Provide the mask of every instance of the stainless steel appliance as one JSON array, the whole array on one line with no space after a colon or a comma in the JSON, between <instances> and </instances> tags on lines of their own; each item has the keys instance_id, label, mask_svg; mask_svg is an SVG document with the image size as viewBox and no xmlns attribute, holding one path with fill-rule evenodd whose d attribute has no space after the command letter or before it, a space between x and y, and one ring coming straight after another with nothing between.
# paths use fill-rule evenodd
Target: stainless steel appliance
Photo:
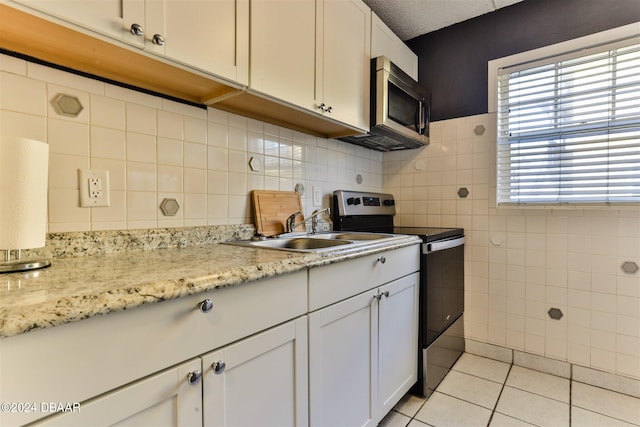
<instances>
[{"instance_id":1,"label":"stainless steel appliance","mask_svg":"<svg viewBox=\"0 0 640 427\"><path fill-rule=\"evenodd\" d=\"M427 91L414 80L384 56L380 56L371 60L371 82L370 133L340 138L344 141L380 151L388 151L412 148L418 148L429 143L429 129L430 105L427 99Z\"/></svg>"},{"instance_id":2,"label":"stainless steel appliance","mask_svg":"<svg viewBox=\"0 0 640 427\"><path fill-rule=\"evenodd\" d=\"M408 227L394 226L395 200L390 194L338 190L333 193L332 220L336 231L361 231L416 235L422 239L421 252L419 331L418 382L413 389L417 394L426 396L430 395L447 373L465 349L463 317L464 305L464 230L460 228L416 227Z\"/></svg>"}]
</instances>

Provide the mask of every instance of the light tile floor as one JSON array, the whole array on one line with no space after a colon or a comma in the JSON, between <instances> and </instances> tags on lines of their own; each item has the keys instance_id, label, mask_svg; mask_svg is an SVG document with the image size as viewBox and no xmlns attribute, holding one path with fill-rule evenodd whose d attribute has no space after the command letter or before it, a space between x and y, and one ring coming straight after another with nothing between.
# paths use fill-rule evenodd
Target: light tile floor
<instances>
[{"instance_id":1,"label":"light tile floor","mask_svg":"<svg viewBox=\"0 0 640 427\"><path fill-rule=\"evenodd\" d=\"M408 393L379 425L383 427L423 427L427 426L440 427L489 426L493 427L544 426L556 427L571 426L577 427L640 426L640 399L564 378L470 354L465 352L428 400Z\"/></svg>"}]
</instances>

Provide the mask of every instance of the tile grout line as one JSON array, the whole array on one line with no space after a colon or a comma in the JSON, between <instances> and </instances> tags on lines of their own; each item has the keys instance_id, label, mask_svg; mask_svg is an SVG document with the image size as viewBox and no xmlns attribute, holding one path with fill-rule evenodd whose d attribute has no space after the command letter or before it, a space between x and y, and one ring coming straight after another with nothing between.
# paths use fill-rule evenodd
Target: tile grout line
<instances>
[{"instance_id":1,"label":"tile grout line","mask_svg":"<svg viewBox=\"0 0 640 427\"><path fill-rule=\"evenodd\" d=\"M573 377L573 364L570 364L569 375L569 427L571 427L572 423L572 414L573 410L572 399Z\"/></svg>"},{"instance_id":2,"label":"tile grout line","mask_svg":"<svg viewBox=\"0 0 640 427\"><path fill-rule=\"evenodd\" d=\"M501 388L495 403L489 419L487 425L488 426L490 425L493 418L497 409L497 406L499 401L506 386L506 383L513 367L513 363L511 363L508 370Z\"/></svg>"},{"instance_id":3,"label":"tile grout line","mask_svg":"<svg viewBox=\"0 0 640 427\"><path fill-rule=\"evenodd\" d=\"M504 386L504 382L493 380L482 376L467 372L453 369L450 370L453 371L476 378L498 384L503 384ZM511 369L511 366L513 366L513 364L509 364L510 366L508 373ZM506 365L506 362L502 362L505 363Z\"/></svg>"},{"instance_id":4,"label":"tile grout line","mask_svg":"<svg viewBox=\"0 0 640 427\"><path fill-rule=\"evenodd\" d=\"M416 416L420 411L426 403L433 393L435 393L435 390L430 396L424 399L422 403L412 416L411 416L409 421L406 426L407 427L413 421L414 421ZM421 422L420 420L416 420L416 421Z\"/></svg>"},{"instance_id":5,"label":"tile grout line","mask_svg":"<svg viewBox=\"0 0 640 427\"><path fill-rule=\"evenodd\" d=\"M407 426L415 421L421 425L433 427L429 424L417 419L416 416L431 397L431 396L437 392L455 399L483 408L483 406L452 395L434 390L432 394L427 398L423 400L419 407L412 416L408 416L409 420L406 425ZM568 418L569 426L572 426L573 422L572 416L573 412L573 398L572 394L574 383L574 367L571 363L568 377L569 383L568 410L569 408ZM501 388L490 415L487 426L491 424L497 409L498 404L505 390L507 382L515 364L513 363L508 363L509 367L505 378L501 384ZM584 407L575 406L589 412L606 417L612 418L622 422L628 422L628 421ZM480 379L500 384L500 382L466 372L451 368L451 370ZM554 398L527 390L514 387L515 389L561 403L563 402ZM584 383L589 386L630 397L635 398L635 396L613 390L600 386ZM522 366L520 367L544 374L552 375L561 378L562 376L551 374L547 372ZM508 417L514 417L509 414ZM576 382L582 383L580 380Z\"/></svg>"}]
</instances>

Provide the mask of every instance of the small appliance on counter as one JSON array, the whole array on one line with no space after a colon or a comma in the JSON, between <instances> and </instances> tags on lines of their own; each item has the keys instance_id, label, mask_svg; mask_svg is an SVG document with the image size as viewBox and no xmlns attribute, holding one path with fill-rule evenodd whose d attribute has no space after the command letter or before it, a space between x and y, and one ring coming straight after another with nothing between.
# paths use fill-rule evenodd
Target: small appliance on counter
<instances>
[{"instance_id":1,"label":"small appliance on counter","mask_svg":"<svg viewBox=\"0 0 640 427\"><path fill-rule=\"evenodd\" d=\"M427 91L386 57L380 56L371 60L370 131L364 134L339 138L340 140L379 151L388 151L417 148L427 145L429 141L430 102L428 100Z\"/></svg>"},{"instance_id":2,"label":"small appliance on counter","mask_svg":"<svg viewBox=\"0 0 640 427\"><path fill-rule=\"evenodd\" d=\"M338 190L333 193L332 219L335 231L360 231L414 235L422 239L420 263L420 285L418 381L413 390L418 394L428 396L432 393L465 349L463 320L464 302L464 230L460 228L416 227L408 227L394 226L395 201L392 195L388 194Z\"/></svg>"}]
</instances>

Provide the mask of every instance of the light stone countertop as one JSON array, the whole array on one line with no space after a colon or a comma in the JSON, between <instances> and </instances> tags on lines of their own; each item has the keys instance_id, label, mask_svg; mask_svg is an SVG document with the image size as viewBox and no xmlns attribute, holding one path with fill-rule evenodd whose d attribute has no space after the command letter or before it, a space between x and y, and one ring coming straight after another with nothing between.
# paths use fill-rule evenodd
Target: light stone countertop
<instances>
[{"instance_id":1,"label":"light stone countertop","mask_svg":"<svg viewBox=\"0 0 640 427\"><path fill-rule=\"evenodd\" d=\"M414 236L406 236L369 249L345 252L340 250L317 253L307 253L243 247L215 243L207 245L100 254L53 259L51 267L27 273L0 274L0 338L13 336L36 329L41 329L160 301L172 299L281 274L289 273L310 267L315 267L419 243L419 239Z\"/></svg>"}]
</instances>

